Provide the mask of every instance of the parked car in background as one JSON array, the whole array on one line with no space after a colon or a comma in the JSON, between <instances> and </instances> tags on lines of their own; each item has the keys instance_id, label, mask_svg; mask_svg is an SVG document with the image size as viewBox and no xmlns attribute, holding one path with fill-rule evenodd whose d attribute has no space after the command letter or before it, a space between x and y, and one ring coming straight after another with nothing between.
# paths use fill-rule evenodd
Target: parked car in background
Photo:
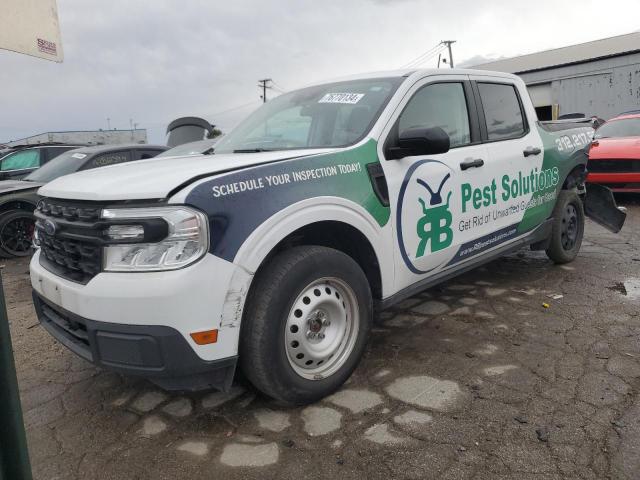
<instances>
[{"instance_id":1,"label":"parked car in background","mask_svg":"<svg viewBox=\"0 0 640 480\"><path fill-rule=\"evenodd\" d=\"M185 143L169 149L158 155L158 157L181 156L185 156L207 154L213 153L214 146L221 137L217 137L213 139L208 139Z\"/></svg>"},{"instance_id":2,"label":"parked car in background","mask_svg":"<svg viewBox=\"0 0 640 480\"><path fill-rule=\"evenodd\" d=\"M640 192L640 112L621 115L610 120L597 129L589 151L588 176L587 182L605 185L615 192Z\"/></svg>"},{"instance_id":3,"label":"parked car in background","mask_svg":"<svg viewBox=\"0 0 640 480\"><path fill-rule=\"evenodd\" d=\"M37 193L39 187L61 176L80 171L138 160L151 158L166 150L167 146L146 145L137 144L133 145L116 145L84 147L66 151L27 176L22 180L12 180L0 181L0 256L7 258L30 255L34 229L34 219L33 212L40 197Z\"/></svg>"},{"instance_id":4,"label":"parked car in background","mask_svg":"<svg viewBox=\"0 0 640 480\"><path fill-rule=\"evenodd\" d=\"M56 157L67 151L80 147L80 145L43 145L39 146L29 147L11 150L0 157L0 180L11 179L19 179L24 177Z\"/></svg>"}]
</instances>

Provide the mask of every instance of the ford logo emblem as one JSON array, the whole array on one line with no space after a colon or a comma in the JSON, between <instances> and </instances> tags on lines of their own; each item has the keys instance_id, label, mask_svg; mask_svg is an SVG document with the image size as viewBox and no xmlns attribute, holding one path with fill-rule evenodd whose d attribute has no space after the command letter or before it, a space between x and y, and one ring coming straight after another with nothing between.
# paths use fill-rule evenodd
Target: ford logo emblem
<instances>
[{"instance_id":1,"label":"ford logo emblem","mask_svg":"<svg viewBox=\"0 0 640 480\"><path fill-rule=\"evenodd\" d=\"M57 224L52 221L47 219L46 221L45 219L43 226L44 232L48 235L53 236L55 233L57 229Z\"/></svg>"}]
</instances>

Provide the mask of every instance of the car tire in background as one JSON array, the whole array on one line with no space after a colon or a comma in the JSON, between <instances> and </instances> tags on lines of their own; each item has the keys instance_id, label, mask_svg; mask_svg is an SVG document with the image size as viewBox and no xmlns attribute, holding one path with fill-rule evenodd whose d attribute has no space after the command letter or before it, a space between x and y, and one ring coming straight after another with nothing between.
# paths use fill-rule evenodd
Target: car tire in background
<instances>
[{"instance_id":1,"label":"car tire in background","mask_svg":"<svg viewBox=\"0 0 640 480\"><path fill-rule=\"evenodd\" d=\"M334 392L348 379L362 357L370 331L372 318L372 297L368 280L360 267L351 257L335 249L317 246L299 246L278 254L256 275L248 297L241 328L239 361L242 372L255 387L267 395L287 404L301 405L314 402Z\"/></svg>"},{"instance_id":2,"label":"car tire in background","mask_svg":"<svg viewBox=\"0 0 640 480\"><path fill-rule=\"evenodd\" d=\"M35 221L34 213L24 210L10 210L0 215L0 256L7 258L22 257L31 255L33 251L32 245Z\"/></svg>"},{"instance_id":3,"label":"car tire in background","mask_svg":"<svg viewBox=\"0 0 640 480\"><path fill-rule=\"evenodd\" d=\"M561 190L559 194L554 208L553 215L552 233L549 246L546 250L547 256L553 261L558 264L568 263L574 260L580 249L584 233L585 217L582 201L576 191L572 190Z\"/></svg>"}]
</instances>

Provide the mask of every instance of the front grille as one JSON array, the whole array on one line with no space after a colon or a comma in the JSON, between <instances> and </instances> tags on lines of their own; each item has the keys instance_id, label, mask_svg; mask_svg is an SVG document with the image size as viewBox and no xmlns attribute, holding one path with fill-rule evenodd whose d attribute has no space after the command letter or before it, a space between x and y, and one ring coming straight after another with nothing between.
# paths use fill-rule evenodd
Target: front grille
<instances>
[{"instance_id":1,"label":"front grille","mask_svg":"<svg viewBox=\"0 0 640 480\"><path fill-rule=\"evenodd\" d=\"M588 163L587 168L589 172L596 173L640 173L640 159L591 159Z\"/></svg>"},{"instance_id":2,"label":"front grille","mask_svg":"<svg viewBox=\"0 0 640 480\"><path fill-rule=\"evenodd\" d=\"M43 267L62 277L75 282L85 284L102 270L102 238L103 223L100 218L102 206L94 204L82 204L50 199L44 199L39 202L36 211L36 227L41 249L40 262ZM47 225L52 228L47 229Z\"/></svg>"}]
</instances>

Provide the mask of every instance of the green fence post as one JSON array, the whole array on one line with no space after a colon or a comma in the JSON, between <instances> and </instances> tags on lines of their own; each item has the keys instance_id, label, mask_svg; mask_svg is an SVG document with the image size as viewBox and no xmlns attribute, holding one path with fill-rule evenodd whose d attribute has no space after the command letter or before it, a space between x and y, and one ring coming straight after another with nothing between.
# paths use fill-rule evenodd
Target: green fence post
<instances>
[{"instance_id":1,"label":"green fence post","mask_svg":"<svg viewBox=\"0 0 640 480\"><path fill-rule=\"evenodd\" d=\"M32 476L28 452L14 361L12 347L1 273L0 275L0 480L31 480Z\"/></svg>"}]
</instances>

